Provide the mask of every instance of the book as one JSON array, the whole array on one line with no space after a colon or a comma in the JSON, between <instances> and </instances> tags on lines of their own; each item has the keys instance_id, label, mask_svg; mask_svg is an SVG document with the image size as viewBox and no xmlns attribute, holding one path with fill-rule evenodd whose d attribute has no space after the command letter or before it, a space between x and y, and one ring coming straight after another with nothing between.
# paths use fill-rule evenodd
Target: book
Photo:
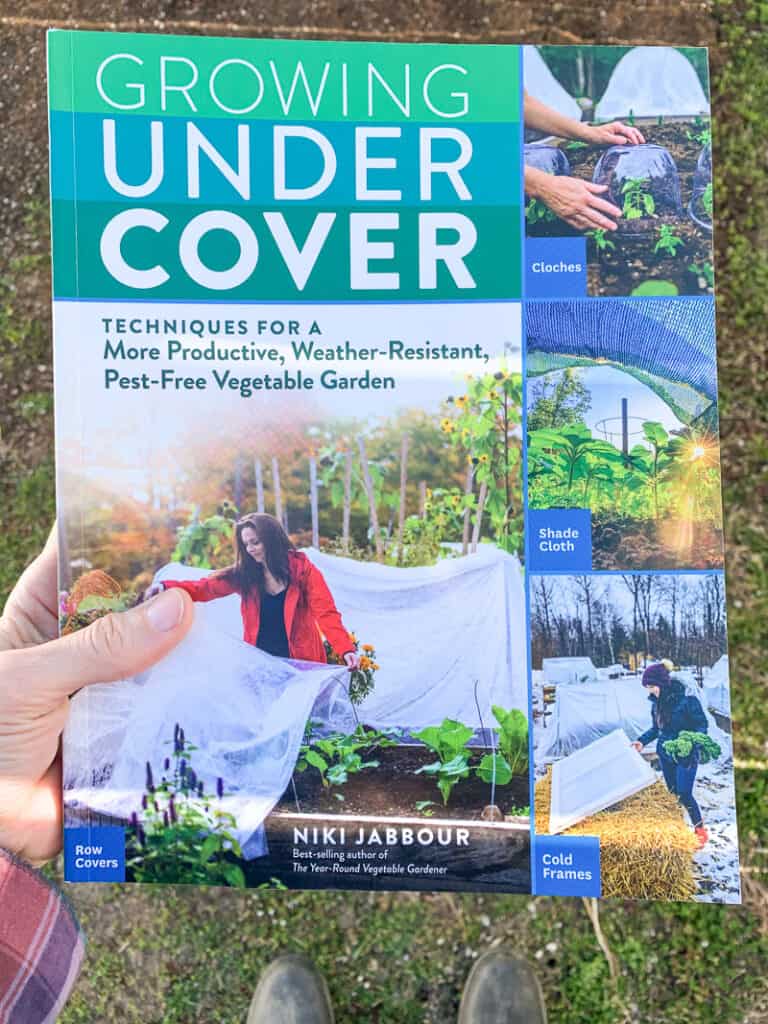
<instances>
[{"instance_id":1,"label":"book","mask_svg":"<svg viewBox=\"0 0 768 1024\"><path fill-rule=\"evenodd\" d=\"M455 890L739 902L723 558L712 257L712 171L706 50L691 48L358 43L54 31L48 37L61 630L70 632L178 589L195 611L182 643L135 678L85 687L72 700L64 742L65 867L67 880L189 883L239 887Z\"/></svg>"}]
</instances>

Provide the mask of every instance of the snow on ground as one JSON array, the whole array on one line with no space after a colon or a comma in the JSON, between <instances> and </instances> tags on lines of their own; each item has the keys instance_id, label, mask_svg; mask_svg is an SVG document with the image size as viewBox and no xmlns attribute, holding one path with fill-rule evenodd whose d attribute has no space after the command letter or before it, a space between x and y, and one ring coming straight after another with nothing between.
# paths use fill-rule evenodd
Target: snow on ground
<instances>
[{"instance_id":1,"label":"snow on ground","mask_svg":"<svg viewBox=\"0 0 768 1024\"><path fill-rule=\"evenodd\" d=\"M731 737L716 727L710 729L710 735L722 748L722 755L717 761L699 767L693 793L700 805L703 821L709 836L707 844L693 856L699 890L695 899L707 902L738 903L740 898L739 861Z\"/></svg>"}]
</instances>

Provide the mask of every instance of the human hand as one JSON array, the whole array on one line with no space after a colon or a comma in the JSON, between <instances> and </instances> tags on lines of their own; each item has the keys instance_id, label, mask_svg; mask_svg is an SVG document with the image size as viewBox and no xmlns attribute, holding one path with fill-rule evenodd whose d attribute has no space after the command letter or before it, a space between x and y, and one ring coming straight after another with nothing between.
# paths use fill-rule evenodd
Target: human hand
<instances>
[{"instance_id":1,"label":"human hand","mask_svg":"<svg viewBox=\"0 0 768 1024\"><path fill-rule=\"evenodd\" d=\"M610 202L600 196L609 190L607 185L598 185L580 178L545 174L539 179L538 196L554 213L572 226L582 231L599 229L615 230L617 226L615 219L621 217L622 211Z\"/></svg>"},{"instance_id":2,"label":"human hand","mask_svg":"<svg viewBox=\"0 0 768 1024\"><path fill-rule=\"evenodd\" d=\"M57 640L57 549L55 533L51 534L42 554L26 569L9 597L0 621L0 845L38 866L57 854L61 846L62 810L60 737L68 716L68 697L87 684L113 681L137 674L156 662L177 645L189 629L193 616L192 602L185 592L176 588L126 612L109 614L83 629Z\"/></svg>"},{"instance_id":3,"label":"human hand","mask_svg":"<svg viewBox=\"0 0 768 1024\"><path fill-rule=\"evenodd\" d=\"M344 654L343 659L345 664L349 670L351 672L359 668L360 664L360 657L357 652L351 651Z\"/></svg>"},{"instance_id":4,"label":"human hand","mask_svg":"<svg viewBox=\"0 0 768 1024\"><path fill-rule=\"evenodd\" d=\"M636 751L641 752L643 748L643 744L637 741L634 741L630 743L631 747L635 749Z\"/></svg>"},{"instance_id":5,"label":"human hand","mask_svg":"<svg viewBox=\"0 0 768 1024\"><path fill-rule=\"evenodd\" d=\"M626 144L635 145L644 143L645 139L641 132L633 126L626 125L619 121L615 121L607 124L585 126L583 133L585 141L593 144L610 146Z\"/></svg>"}]
</instances>

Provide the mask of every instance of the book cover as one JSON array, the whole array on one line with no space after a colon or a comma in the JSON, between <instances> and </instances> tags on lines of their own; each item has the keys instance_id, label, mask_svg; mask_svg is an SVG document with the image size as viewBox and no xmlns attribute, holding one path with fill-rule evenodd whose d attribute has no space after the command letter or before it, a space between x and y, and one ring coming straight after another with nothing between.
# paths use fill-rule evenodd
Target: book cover
<instances>
[{"instance_id":1,"label":"book cover","mask_svg":"<svg viewBox=\"0 0 768 1024\"><path fill-rule=\"evenodd\" d=\"M712 264L712 177L706 51L647 47L540 47L314 42L56 31L48 34L61 629L68 632L179 587L194 601L194 623L181 645L137 677L83 688L73 699L64 744L66 879L284 888L436 889L739 901L723 569Z\"/></svg>"}]
</instances>

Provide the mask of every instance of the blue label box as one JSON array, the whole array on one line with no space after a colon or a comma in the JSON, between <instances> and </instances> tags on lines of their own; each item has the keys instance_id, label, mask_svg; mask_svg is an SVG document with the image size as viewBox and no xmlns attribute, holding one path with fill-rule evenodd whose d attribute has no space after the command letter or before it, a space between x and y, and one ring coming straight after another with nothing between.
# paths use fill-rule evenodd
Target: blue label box
<instances>
[{"instance_id":1,"label":"blue label box","mask_svg":"<svg viewBox=\"0 0 768 1024\"><path fill-rule=\"evenodd\" d=\"M66 827L64 833L65 879L72 882L125 882L125 828L116 826Z\"/></svg>"},{"instance_id":2,"label":"blue label box","mask_svg":"<svg viewBox=\"0 0 768 1024\"><path fill-rule=\"evenodd\" d=\"M565 237L561 238L527 238L525 245L526 298L583 297L587 295L587 262L586 241L585 237Z\"/></svg>"},{"instance_id":3,"label":"blue label box","mask_svg":"<svg viewBox=\"0 0 768 1024\"><path fill-rule=\"evenodd\" d=\"M598 837L586 836L535 836L533 843L533 892L537 895L599 897L601 893L600 845Z\"/></svg>"},{"instance_id":4,"label":"blue label box","mask_svg":"<svg viewBox=\"0 0 768 1024\"><path fill-rule=\"evenodd\" d=\"M537 509L528 511L526 527L527 531L530 568L531 572L550 572L554 571L589 572L592 568L592 534L590 509Z\"/></svg>"}]
</instances>

